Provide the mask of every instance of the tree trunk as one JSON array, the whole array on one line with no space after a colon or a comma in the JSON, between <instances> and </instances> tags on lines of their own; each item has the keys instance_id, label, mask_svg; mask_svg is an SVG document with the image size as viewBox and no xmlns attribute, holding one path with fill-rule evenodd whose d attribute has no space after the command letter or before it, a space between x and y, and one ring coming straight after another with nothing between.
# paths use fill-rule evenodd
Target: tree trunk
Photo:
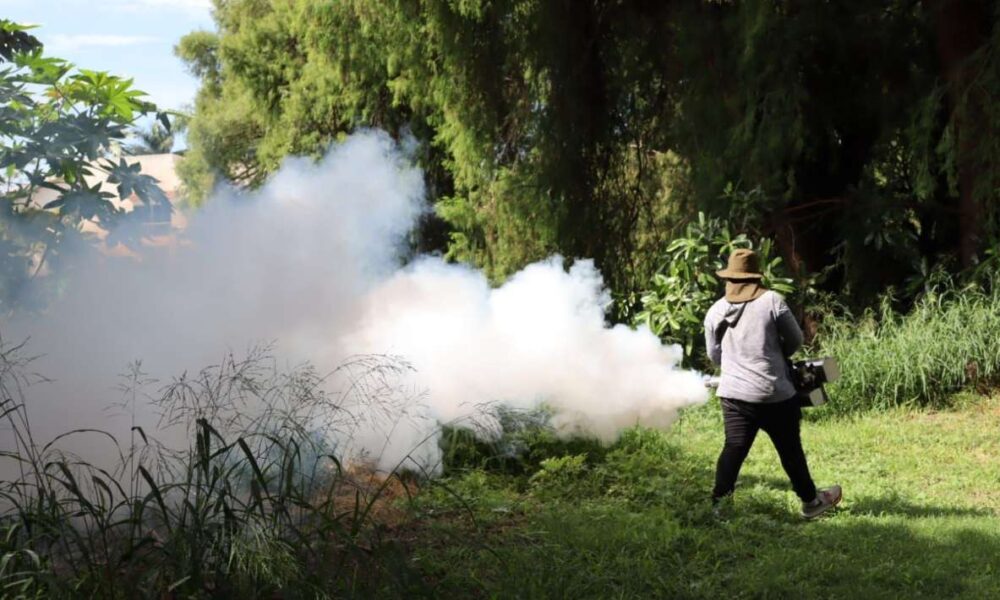
<instances>
[{"instance_id":1,"label":"tree trunk","mask_svg":"<svg viewBox=\"0 0 1000 600\"><path fill-rule=\"evenodd\" d=\"M571 0L547 3L545 21L556 26L545 32L557 39L558 43L549 42L548 66L551 72L550 118L548 123L557 146L550 149L556 194L563 197L566 214L560 226L560 248L573 257L591 257L605 272L612 272L606 263L612 251L613 224L605 216L604 198L598 197L597 184L607 168L606 120L609 114L607 82L601 53L603 32L599 8L587 3L579 3Z\"/></svg>"},{"instance_id":2,"label":"tree trunk","mask_svg":"<svg viewBox=\"0 0 1000 600\"><path fill-rule=\"evenodd\" d=\"M980 224L982 211L976 195L976 188L980 173L975 160L980 134L977 124L983 115L981 94L972 94L963 100L963 96L978 74L969 65L968 59L987 39L990 24L988 7L985 2L977 0L923 0L924 7L930 17L934 30L941 75L948 86L955 140L956 163L959 188L958 222L959 228L958 252L962 267L971 266L976 258L981 230Z\"/></svg>"}]
</instances>

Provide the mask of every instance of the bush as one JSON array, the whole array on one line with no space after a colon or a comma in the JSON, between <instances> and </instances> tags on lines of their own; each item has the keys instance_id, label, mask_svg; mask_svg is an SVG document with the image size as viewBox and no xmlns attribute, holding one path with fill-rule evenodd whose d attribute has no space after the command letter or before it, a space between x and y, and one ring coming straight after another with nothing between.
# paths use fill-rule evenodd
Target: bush
<instances>
[{"instance_id":1,"label":"bush","mask_svg":"<svg viewBox=\"0 0 1000 600\"><path fill-rule=\"evenodd\" d=\"M551 413L545 408L527 411L498 407L490 414L482 415L488 423L467 422L459 426L446 425L442 429L440 444L442 450L444 475L449 475L479 469L498 474L520 475L534 473L545 460L572 455L585 455L589 462L598 462L607 450L597 439L580 436L564 438L558 436L550 423Z\"/></svg>"},{"instance_id":2,"label":"bush","mask_svg":"<svg viewBox=\"0 0 1000 600\"><path fill-rule=\"evenodd\" d=\"M942 405L953 394L965 387L993 384L1000 373L1000 291L985 291L976 285L958 289L950 284L942 284L918 299L910 313L902 316L893 310L891 297L886 297L878 310L867 311L858 320L847 314L824 318L816 339L817 346L811 351L836 357L840 364L843 379L827 387L833 399L831 410L879 409L904 405Z\"/></svg>"},{"instance_id":3,"label":"bush","mask_svg":"<svg viewBox=\"0 0 1000 600\"><path fill-rule=\"evenodd\" d=\"M602 486L602 478L593 474L587 463L587 455L565 455L567 456L549 458L542 461L540 465L540 470L530 477L533 493L542 500L560 499L576 500L600 494Z\"/></svg>"},{"instance_id":4,"label":"bush","mask_svg":"<svg viewBox=\"0 0 1000 600\"><path fill-rule=\"evenodd\" d=\"M795 291L792 280L784 276L782 258L775 256L770 239L753 240L744 234L733 235L727 223L717 218L708 218L700 212L697 220L688 225L684 234L670 243L663 254L661 266L641 298L642 308L631 321L636 325L646 325L665 342L679 344L684 348L684 365L694 367L707 366L704 359L703 320L710 306L719 298L721 283L714 273L724 268L732 251L742 248L756 249L759 255L765 286L787 296Z\"/></svg>"}]
</instances>

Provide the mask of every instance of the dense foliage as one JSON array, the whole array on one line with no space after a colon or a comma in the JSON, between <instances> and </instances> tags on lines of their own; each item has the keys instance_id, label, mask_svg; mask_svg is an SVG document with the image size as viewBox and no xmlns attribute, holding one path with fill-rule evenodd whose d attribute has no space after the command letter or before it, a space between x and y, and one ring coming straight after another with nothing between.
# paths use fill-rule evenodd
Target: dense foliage
<instances>
[{"instance_id":1,"label":"dense foliage","mask_svg":"<svg viewBox=\"0 0 1000 600\"><path fill-rule=\"evenodd\" d=\"M143 232L136 228L117 228L127 222L135 224L169 220L170 204L152 177L141 173L140 167L112 157L110 149L126 139L129 127L144 115L157 115L168 128L167 116L157 114L155 106L143 99L144 93L133 88L131 80L100 72L76 68L64 60L46 56L40 43L24 27L6 20L0 21L0 233L0 313L43 302L61 283L57 275L83 239L86 222L112 235L106 242L136 244ZM144 209L129 211L111 201L113 187L122 199L134 194Z\"/></svg>"},{"instance_id":2,"label":"dense foliage","mask_svg":"<svg viewBox=\"0 0 1000 600\"><path fill-rule=\"evenodd\" d=\"M535 0L342 0L235 0L215 3L218 33L197 32L183 38L177 50L203 82L191 128L187 181L203 198L215 173L254 186L290 153L321 153L330 141L357 128L372 126L417 138L438 214L448 223L448 255L484 266L496 280L551 252L595 258L614 290L627 299L646 287L657 266L657 252L697 210L732 220L753 237L773 237L792 274L803 278L832 266L825 285L862 304L889 285L920 277L932 265L944 262L954 269L973 264L995 237L1000 114L996 100L1000 42L993 5L981 0L893 0L796 3L780 0L658 2Z\"/></svg>"}]
</instances>

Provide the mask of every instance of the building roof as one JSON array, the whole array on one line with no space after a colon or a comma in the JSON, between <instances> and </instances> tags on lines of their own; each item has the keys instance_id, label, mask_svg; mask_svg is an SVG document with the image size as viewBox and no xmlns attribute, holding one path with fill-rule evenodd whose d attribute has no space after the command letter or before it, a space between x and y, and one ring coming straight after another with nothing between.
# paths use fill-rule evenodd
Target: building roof
<instances>
[{"instance_id":1,"label":"building roof","mask_svg":"<svg viewBox=\"0 0 1000 600\"><path fill-rule=\"evenodd\" d=\"M122 156L129 165L140 164L141 173L155 178L173 208L169 223L152 223L148 235L143 235L143 243L147 245L163 245L173 243L177 231L182 230L187 226L187 218L181 209L182 197L182 183L175 168L182 157L176 153ZM112 194L111 203L129 213L142 203L134 193L126 198L119 198L116 184L107 182L108 174L102 169L94 168L92 174L84 178L87 185L93 187L100 182L101 190ZM110 244L104 243L109 233L98 221L84 221L81 225L81 232L96 236L102 242L100 250L111 255L136 256L132 250L120 243ZM45 188L36 191L30 203L40 208L57 197L58 192Z\"/></svg>"}]
</instances>

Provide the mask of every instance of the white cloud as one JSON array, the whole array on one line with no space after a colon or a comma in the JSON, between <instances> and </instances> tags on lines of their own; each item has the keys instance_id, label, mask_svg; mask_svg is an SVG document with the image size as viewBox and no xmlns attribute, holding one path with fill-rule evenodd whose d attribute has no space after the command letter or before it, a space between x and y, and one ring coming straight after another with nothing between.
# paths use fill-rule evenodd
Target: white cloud
<instances>
[{"instance_id":1,"label":"white cloud","mask_svg":"<svg viewBox=\"0 0 1000 600\"><path fill-rule=\"evenodd\" d=\"M116 47L129 46L159 42L160 38L149 36L85 34L54 34L49 37L46 45L51 51L59 52L70 51L88 47Z\"/></svg>"}]
</instances>

